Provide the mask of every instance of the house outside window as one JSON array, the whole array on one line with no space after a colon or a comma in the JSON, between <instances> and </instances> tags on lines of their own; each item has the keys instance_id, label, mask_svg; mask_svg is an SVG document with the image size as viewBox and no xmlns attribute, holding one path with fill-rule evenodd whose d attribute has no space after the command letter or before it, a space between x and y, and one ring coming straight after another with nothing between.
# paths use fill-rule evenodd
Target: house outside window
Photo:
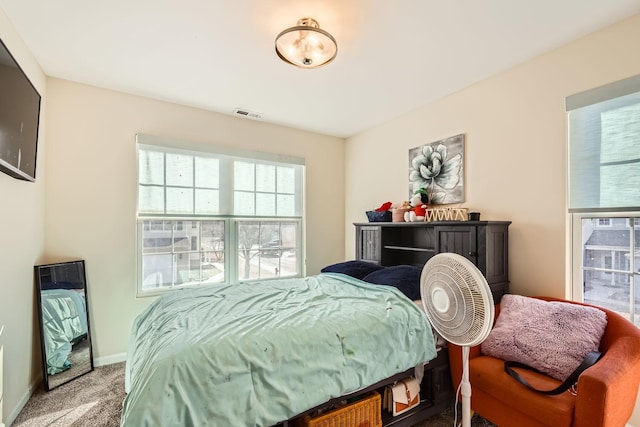
<instances>
[{"instance_id":1,"label":"house outside window","mask_svg":"<svg viewBox=\"0 0 640 427\"><path fill-rule=\"evenodd\" d=\"M574 286L574 295L581 295L580 301L605 307L618 312L633 320L640 326L638 319L640 312L640 296L638 290L640 267L640 228L631 226L638 217L611 217L611 226L608 230L595 226L600 218L592 218L582 215L575 215L580 217L582 237L579 244L580 248L581 262L579 272L573 272L581 277L582 285Z\"/></svg>"},{"instance_id":2,"label":"house outside window","mask_svg":"<svg viewBox=\"0 0 640 427\"><path fill-rule=\"evenodd\" d=\"M640 103L640 75L568 97L566 101L569 127L568 184L568 203L571 222L571 277L573 299L604 307L616 311L640 326Z\"/></svg>"},{"instance_id":3,"label":"house outside window","mask_svg":"<svg viewBox=\"0 0 640 427\"><path fill-rule=\"evenodd\" d=\"M612 222L611 218L598 218L597 221L597 226L600 227L611 227L612 223Z\"/></svg>"},{"instance_id":4,"label":"house outside window","mask_svg":"<svg viewBox=\"0 0 640 427\"><path fill-rule=\"evenodd\" d=\"M274 278L299 276L303 274L302 228L304 159L206 145L202 146L176 141L169 141L148 135L138 135L138 209L137 213L138 269L138 295L154 295L172 289L209 283L234 283Z\"/></svg>"}]
</instances>

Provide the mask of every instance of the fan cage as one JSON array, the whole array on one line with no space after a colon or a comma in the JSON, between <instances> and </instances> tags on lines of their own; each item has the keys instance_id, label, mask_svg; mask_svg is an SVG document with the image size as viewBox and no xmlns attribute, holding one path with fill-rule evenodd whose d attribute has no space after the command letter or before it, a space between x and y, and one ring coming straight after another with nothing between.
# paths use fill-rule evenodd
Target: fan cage
<instances>
[{"instance_id":1,"label":"fan cage","mask_svg":"<svg viewBox=\"0 0 640 427\"><path fill-rule=\"evenodd\" d=\"M421 296L425 312L435 330L446 340L456 345L467 346L477 345L485 340L492 326L494 315L494 306L492 293L483 275L471 261L457 254L449 253L440 253L428 260L423 269L421 277Z\"/></svg>"}]
</instances>

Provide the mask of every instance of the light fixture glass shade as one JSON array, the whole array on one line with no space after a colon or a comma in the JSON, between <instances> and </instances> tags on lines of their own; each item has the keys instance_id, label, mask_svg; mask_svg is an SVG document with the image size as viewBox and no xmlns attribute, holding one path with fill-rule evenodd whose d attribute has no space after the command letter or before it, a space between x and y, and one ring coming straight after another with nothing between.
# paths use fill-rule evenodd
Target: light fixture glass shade
<instances>
[{"instance_id":1,"label":"light fixture glass shade","mask_svg":"<svg viewBox=\"0 0 640 427\"><path fill-rule=\"evenodd\" d=\"M337 43L331 34L319 28L318 22L311 18L303 18L298 21L298 25L287 29L283 31L276 37L275 44L275 50L279 57L284 61L295 66L303 68L312 68L321 66L330 62L337 56Z\"/></svg>"}]
</instances>

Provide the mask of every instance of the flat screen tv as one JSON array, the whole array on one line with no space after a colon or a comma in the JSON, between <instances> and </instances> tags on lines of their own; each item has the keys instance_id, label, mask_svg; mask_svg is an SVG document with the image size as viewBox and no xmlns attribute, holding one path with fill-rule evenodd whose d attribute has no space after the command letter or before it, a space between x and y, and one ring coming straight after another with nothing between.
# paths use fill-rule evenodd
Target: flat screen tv
<instances>
[{"instance_id":1,"label":"flat screen tv","mask_svg":"<svg viewBox=\"0 0 640 427\"><path fill-rule=\"evenodd\" d=\"M15 178L35 182L37 145L41 97L26 75L20 67L3 42L0 39L0 171L5 173Z\"/></svg>"}]
</instances>

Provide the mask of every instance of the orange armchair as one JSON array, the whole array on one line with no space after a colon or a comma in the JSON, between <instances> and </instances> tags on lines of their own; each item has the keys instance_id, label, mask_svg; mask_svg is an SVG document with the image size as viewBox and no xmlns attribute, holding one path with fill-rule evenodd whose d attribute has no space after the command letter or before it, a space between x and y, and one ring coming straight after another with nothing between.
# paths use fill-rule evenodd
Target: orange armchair
<instances>
[{"instance_id":1,"label":"orange armchair","mask_svg":"<svg viewBox=\"0 0 640 427\"><path fill-rule=\"evenodd\" d=\"M606 329L600 343L600 350L603 354L601 360L583 372L578 381L577 397L567 392L554 396L542 395L528 389L504 372L504 361L480 353L480 345L470 348L469 376L472 388L471 409L500 427L540 427L544 426L561 427L624 427L634 409L640 383L640 330L625 318L612 311L597 306L606 313L608 320ZM532 371L519 370L520 375L534 387L540 389L554 389L560 382L544 374ZM462 348L449 343L449 358L453 383L457 388L462 376ZM549 301L566 301L547 297L535 297ZM496 307L496 318L500 308L498 303Z\"/></svg>"}]
</instances>

